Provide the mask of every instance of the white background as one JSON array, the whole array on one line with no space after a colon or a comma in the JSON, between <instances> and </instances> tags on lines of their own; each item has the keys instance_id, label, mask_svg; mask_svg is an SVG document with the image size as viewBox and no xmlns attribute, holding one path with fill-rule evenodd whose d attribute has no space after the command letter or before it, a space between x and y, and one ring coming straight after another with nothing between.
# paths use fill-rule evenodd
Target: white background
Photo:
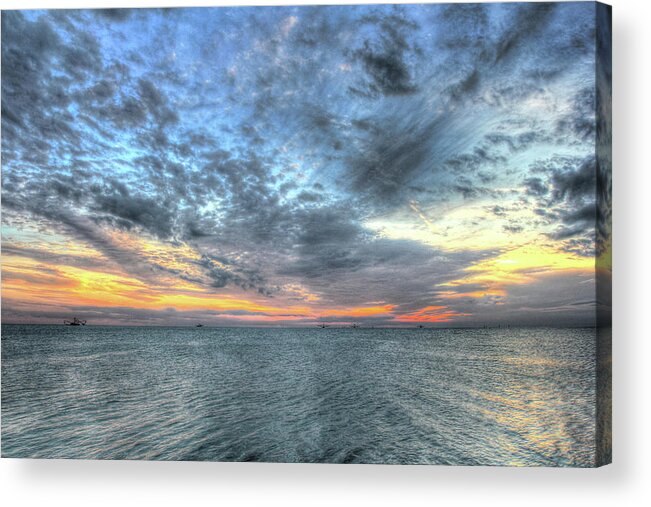
<instances>
[{"instance_id":1,"label":"white background","mask_svg":"<svg viewBox=\"0 0 651 507\"><path fill-rule=\"evenodd\" d=\"M649 236L650 172L647 154L651 148L649 95L651 91L649 68L651 45L651 3L646 0L612 0L614 23L614 242L614 446L614 464L600 469L520 469L477 467L260 464L250 463L186 463L37 460L0 459L0 501L5 505L165 505L180 504L293 505L372 504L381 506L421 504L503 506L634 506L651 505L650 385L651 337L649 330ZM172 0L0 0L1 9L70 7L177 6L182 3ZM193 0L188 5L235 5L243 1ZM301 3L254 0L251 5ZM348 3L322 1L317 3Z\"/></svg>"}]
</instances>

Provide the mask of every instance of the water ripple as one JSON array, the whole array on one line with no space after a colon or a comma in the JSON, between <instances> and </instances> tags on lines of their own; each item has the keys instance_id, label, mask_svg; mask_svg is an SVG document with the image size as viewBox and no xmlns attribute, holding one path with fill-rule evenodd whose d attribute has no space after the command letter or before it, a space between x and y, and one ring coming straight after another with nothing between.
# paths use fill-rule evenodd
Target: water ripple
<instances>
[{"instance_id":1,"label":"water ripple","mask_svg":"<svg viewBox=\"0 0 651 507\"><path fill-rule=\"evenodd\" d=\"M594 329L422 330L311 329L306 330L84 327L3 325L2 333L2 455L8 457L359 463L407 463L578 466L594 465L595 333Z\"/></svg>"}]
</instances>

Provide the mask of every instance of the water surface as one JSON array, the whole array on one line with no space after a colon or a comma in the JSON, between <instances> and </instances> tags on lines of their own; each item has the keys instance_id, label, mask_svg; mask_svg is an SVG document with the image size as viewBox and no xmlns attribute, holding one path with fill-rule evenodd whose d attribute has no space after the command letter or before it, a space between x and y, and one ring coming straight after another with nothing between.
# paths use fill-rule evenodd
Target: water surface
<instances>
[{"instance_id":1,"label":"water surface","mask_svg":"<svg viewBox=\"0 0 651 507\"><path fill-rule=\"evenodd\" d=\"M2 325L2 457L242 461L496 465L592 466L594 462L595 418L595 329L404 329L270 329L87 327Z\"/></svg>"}]
</instances>

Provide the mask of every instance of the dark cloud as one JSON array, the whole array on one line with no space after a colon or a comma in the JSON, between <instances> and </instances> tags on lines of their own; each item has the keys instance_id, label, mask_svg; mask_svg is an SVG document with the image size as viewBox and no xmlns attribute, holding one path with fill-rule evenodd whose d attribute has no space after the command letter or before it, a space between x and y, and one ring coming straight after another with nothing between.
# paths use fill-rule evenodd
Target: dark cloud
<instances>
[{"instance_id":1,"label":"dark cloud","mask_svg":"<svg viewBox=\"0 0 651 507\"><path fill-rule=\"evenodd\" d=\"M590 155L584 158L560 158L556 157L534 166L532 170L537 175L524 179L527 194L535 198L538 206L532 211L545 219L547 223L555 225L555 229L547 235L552 239L561 241L571 238L577 239L589 236L593 238L598 216L596 204L596 168L594 155ZM564 248L575 249L575 244L566 242Z\"/></svg>"},{"instance_id":2,"label":"dark cloud","mask_svg":"<svg viewBox=\"0 0 651 507\"><path fill-rule=\"evenodd\" d=\"M503 228L506 232L514 234L518 234L524 230L524 228L522 225L512 224L507 224L509 225L504 225Z\"/></svg>"},{"instance_id":3,"label":"dark cloud","mask_svg":"<svg viewBox=\"0 0 651 507\"><path fill-rule=\"evenodd\" d=\"M407 39L406 32L417 30L419 26L414 22L398 14L379 18L375 16L370 16L362 20L362 24L370 23L379 27L379 35L377 40L365 40L362 46L352 52L353 59L361 63L369 78L362 84L351 88L354 93L372 97L379 94L389 96L414 94L418 89L413 79L413 65L409 61L409 56L418 51Z\"/></svg>"},{"instance_id":4,"label":"dark cloud","mask_svg":"<svg viewBox=\"0 0 651 507\"><path fill-rule=\"evenodd\" d=\"M475 147L470 153L464 153L456 156L445 161L445 165L450 170L458 174L467 174L475 172L480 168L487 165L492 166L497 164L506 162L506 157L494 151L490 151L485 147L480 145Z\"/></svg>"},{"instance_id":5,"label":"dark cloud","mask_svg":"<svg viewBox=\"0 0 651 507\"><path fill-rule=\"evenodd\" d=\"M508 28L496 43L492 54L486 56L491 58L494 63L498 63L511 57L528 42L532 40L549 23L556 8L556 3L525 3L518 6L513 12Z\"/></svg>"},{"instance_id":6,"label":"dark cloud","mask_svg":"<svg viewBox=\"0 0 651 507\"><path fill-rule=\"evenodd\" d=\"M562 169L554 170L552 176L551 181L553 186L552 193L552 198L555 203L564 200L575 202L581 202L586 198L595 198L596 171L595 160L594 156L589 156L580 162L578 167L567 170Z\"/></svg>"},{"instance_id":7,"label":"dark cloud","mask_svg":"<svg viewBox=\"0 0 651 507\"><path fill-rule=\"evenodd\" d=\"M547 195L550 190L540 177L531 177L527 178L523 182L526 188L526 193L529 195L540 197Z\"/></svg>"},{"instance_id":8,"label":"dark cloud","mask_svg":"<svg viewBox=\"0 0 651 507\"><path fill-rule=\"evenodd\" d=\"M567 223L585 222L589 222L594 223L597 215L597 211L595 203L590 203L580 208L567 213L568 214L563 215L563 220Z\"/></svg>"},{"instance_id":9,"label":"dark cloud","mask_svg":"<svg viewBox=\"0 0 651 507\"><path fill-rule=\"evenodd\" d=\"M314 203L322 200L324 198L318 193L306 191L301 191L296 198L297 200L306 203Z\"/></svg>"},{"instance_id":10,"label":"dark cloud","mask_svg":"<svg viewBox=\"0 0 651 507\"><path fill-rule=\"evenodd\" d=\"M371 134L363 141L357 154L348 161L347 176L351 183L352 190L357 193L369 196L377 203L386 206L404 202L403 192L407 189L408 184L428 169L427 164L432 161L436 148L436 134L446 129L444 118L420 124L421 117L411 118L408 113L402 118L408 120L403 124L391 124L387 119L382 124L382 130Z\"/></svg>"},{"instance_id":11,"label":"dark cloud","mask_svg":"<svg viewBox=\"0 0 651 507\"><path fill-rule=\"evenodd\" d=\"M354 254L357 243L364 240L364 230L356 221L352 220L346 210L334 208L318 208L295 213L292 220L295 224L296 236L294 240L299 256L298 260L281 270L281 274L297 275L301 277L312 278L333 275L333 271L344 270L352 272L365 261Z\"/></svg>"},{"instance_id":12,"label":"dark cloud","mask_svg":"<svg viewBox=\"0 0 651 507\"><path fill-rule=\"evenodd\" d=\"M554 232L548 234L548 237L555 240L563 240L577 236L582 235L586 229L586 225L582 223L575 223L569 226L562 225L557 228Z\"/></svg>"},{"instance_id":13,"label":"dark cloud","mask_svg":"<svg viewBox=\"0 0 651 507\"><path fill-rule=\"evenodd\" d=\"M570 112L560 117L557 123L557 130L562 135L569 135L573 136L581 141L593 141L596 129L596 101L594 88L590 87L586 87L578 92L573 98Z\"/></svg>"},{"instance_id":14,"label":"dark cloud","mask_svg":"<svg viewBox=\"0 0 651 507\"><path fill-rule=\"evenodd\" d=\"M505 216L507 211L504 207L497 205L493 206L490 210L494 215L499 216Z\"/></svg>"},{"instance_id":15,"label":"dark cloud","mask_svg":"<svg viewBox=\"0 0 651 507\"><path fill-rule=\"evenodd\" d=\"M132 9L114 8L107 9L96 9L92 11L96 16L104 18L110 21L116 22L125 21L130 17L132 13Z\"/></svg>"},{"instance_id":16,"label":"dark cloud","mask_svg":"<svg viewBox=\"0 0 651 507\"><path fill-rule=\"evenodd\" d=\"M485 137L488 142L493 145L504 145L508 147L510 151L515 152L521 151L527 149L534 143L549 142L549 137L540 132L534 131L528 131L515 135L511 135L499 132L487 134Z\"/></svg>"},{"instance_id":17,"label":"dark cloud","mask_svg":"<svg viewBox=\"0 0 651 507\"><path fill-rule=\"evenodd\" d=\"M569 239L563 242L562 250L568 253L590 258L595 258L595 242L593 236L589 236L587 237Z\"/></svg>"},{"instance_id":18,"label":"dark cloud","mask_svg":"<svg viewBox=\"0 0 651 507\"><path fill-rule=\"evenodd\" d=\"M131 195L125 187L122 191L115 191L107 192L100 189L94 189L95 197L89 208L98 220L107 219L120 228L130 229L136 226L140 226L160 238L168 238L172 236L172 232L174 217L174 207L169 203L145 196Z\"/></svg>"},{"instance_id":19,"label":"dark cloud","mask_svg":"<svg viewBox=\"0 0 651 507\"><path fill-rule=\"evenodd\" d=\"M549 237L556 240L563 240L587 235L594 248L594 234L597 217L597 209L595 203L593 202L582 207L565 211L560 213L560 217L562 224L553 232L549 234ZM576 241L565 243L564 249L575 249Z\"/></svg>"},{"instance_id":20,"label":"dark cloud","mask_svg":"<svg viewBox=\"0 0 651 507\"><path fill-rule=\"evenodd\" d=\"M209 286L213 288L220 289L232 285L239 287L245 290L254 290L263 295L268 296L272 295L272 291L267 285L267 283L257 270L243 268L236 263L226 258L212 255L203 255L201 259L196 262L204 271L209 280Z\"/></svg>"},{"instance_id":21,"label":"dark cloud","mask_svg":"<svg viewBox=\"0 0 651 507\"><path fill-rule=\"evenodd\" d=\"M452 100L458 101L475 92L479 88L480 80L480 75L477 69L473 69L468 75L458 82L448 88L448 92Z\"/></svg>"},{"instance_id":22,"label":"dark cloud","mask_svg":"<svg viewBox=\"0 0 651 507\"><path fill-rule=\"evenodd\" d=\"M439 44L446 50L460 50L464 52L483 47L486 42L487 31L489 27L489 14L485 5L467 3L469 4L452 4L444 6L439 18L445 21L447 30L441 30L438 35Z\"/></svg>"}]
</instances>

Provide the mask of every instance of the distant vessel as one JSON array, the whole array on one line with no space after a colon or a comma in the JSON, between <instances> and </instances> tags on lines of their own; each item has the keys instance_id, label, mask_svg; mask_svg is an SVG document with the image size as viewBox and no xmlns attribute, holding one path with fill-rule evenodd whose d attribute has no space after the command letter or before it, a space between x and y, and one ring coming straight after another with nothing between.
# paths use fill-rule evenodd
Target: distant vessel
<instances>
[{"instance_id":1,"label":"distant vessel","mask_svg":"<svg viewBox=\"0 0 651 507\"><path fill-rule=\"evenodd\" d=\"M196 327L199 328L203 327L203 324L196 324Z\"/></svg>"},{"instance_id":2,"label":"distant vessel","mask_svg":"<svg viewBox=\"0 0 651 507\"><path fill-rule=\"evenodd\" d=\"M74 326L85 326L87 321L85 320L81 320L75 317L72 321L70 320L65 320L63 321L65 325Z\"/></svg>"},{"instance_id":3,"label":"distant vessel","mask_svg":"<svg viewBox=\"0 0 651 507\"><path fill-rule=\"evenodd\" d=\"M327 328L328 326L328 325L324 323L320 323L319 322L318 327L323 328Z\"/></svg>"},{"instance_id":4,"label":"distant vessel","mask_svg":"<svg viewBox=\"0 0 651 507\"><path fill-rule=\"evenodd\" d=\"M424 326L422 325L418 325L419 330L420 329L424 328Z\"/></svg>"}]
</instances>

